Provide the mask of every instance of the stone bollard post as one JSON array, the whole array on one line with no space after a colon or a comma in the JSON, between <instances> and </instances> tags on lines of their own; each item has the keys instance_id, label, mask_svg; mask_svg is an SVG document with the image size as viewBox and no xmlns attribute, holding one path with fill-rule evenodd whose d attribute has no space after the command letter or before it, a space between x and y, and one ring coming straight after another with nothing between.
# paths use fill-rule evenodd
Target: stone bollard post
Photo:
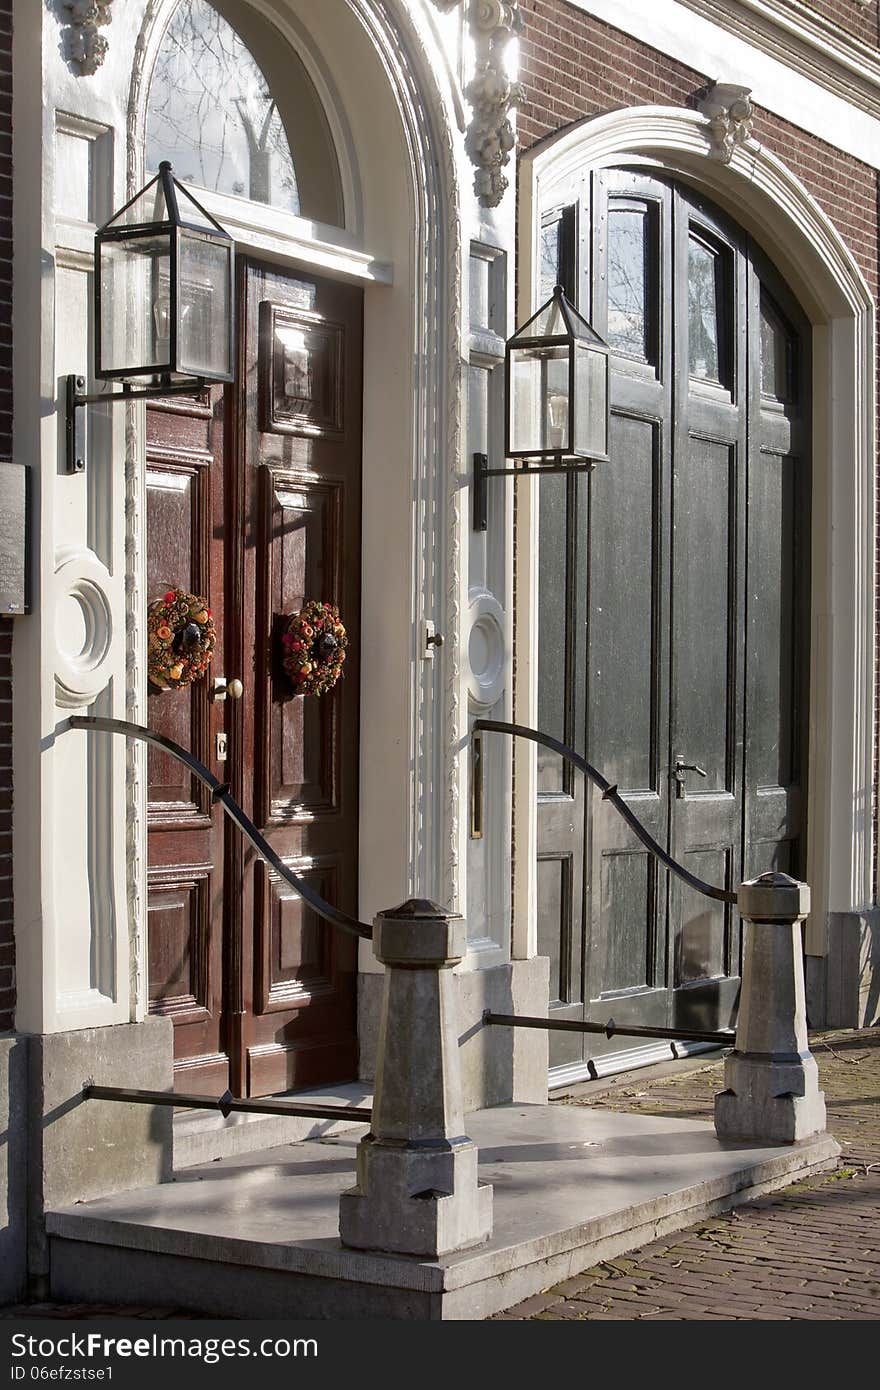
<instances>
[{"instance_id":1,"label":"stone bollard post","mask_svg":"<svg viewBox=\"0 0 880 1390\"><path fill-rule=\"evenodd\" d=\"M810 887L782 873L769 872L739 886L737 901L745 932L742 986L734 1052L726 1059L724 1077L727 1089L715 1097L715 1127L719 1138L789 1143L826 1131L825 1097L818 1084L818 1069L808 1045L800 922L810 913Z\"/></svg>"},{"instance_id":2,"label":"stone bollard post","mask_svg":"<svg viewBox=\"0 0 880 1390\"><path fill-rule=\"evenodd\" d=\"M458 1037L452 968L466 951L466 923L429 901L416 899L376 916L373 939L375 955L386 965L371 1132L358 1145L357 1185L341 1195L339 1232L342 1242L349 1247L436 1257L483 1242L492 1231L492 1188L477 1181L477 1148L464 1132Z\"/></svg>"}]
</instances>

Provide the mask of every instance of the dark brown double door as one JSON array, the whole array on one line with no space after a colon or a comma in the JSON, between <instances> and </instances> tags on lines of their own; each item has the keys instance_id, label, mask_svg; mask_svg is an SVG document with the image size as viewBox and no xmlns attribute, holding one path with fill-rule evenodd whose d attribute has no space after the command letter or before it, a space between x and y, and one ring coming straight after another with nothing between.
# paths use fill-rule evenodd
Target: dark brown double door
<instances>
[{"instance_id":1,"label":"dark brown double door","mask_svg":"<svg viewBox=\"0 0 880 1390\"><path fill-rule=\"evenodd\" d=\"M548 478L541 483L539 725L575 747L603 771L658 841L700 879L728 889L769 868L803 873L809 524L809 330L794 300L750 239L717 210L685 188L636 172L608 170L585 184L578 204L549 211L543 229L544 288L562 281L609 341L612 351L612 458L588 477ZM696 893L658 866L612 809L553 755L539 756L538 852L539 948L551 957L551 1008L562 1017L697 1029L728 1027L735 1017L739 989L740 929L734 909ZM551 1062L562 1067L637 1046L632 1040L552 1035Z\"/></svg>"},{"instance_id":2,"label":"dark brown double door","mask_svg":"<svg viewBox=\"0 0 880 1390\"><path fill-rule=\"evenodd\" d=\"M229 788L281 857L328 900L356 915L357 894L362 325L362 292L352 287L243 262L239 282L239 363L236 383L198 398L163 401L147 411L147 540L149 600L177 585L208 598L219 634L209 678L178 692L149 693L149 725L194 752ZM257 1096L356 1076L356 941L325 926L241 839L202 786L168 755L149 749L148 925L150 1011L171 1016L175 1026L175 1079L178 1089ZM344 678L323 698L294 695L281 666L281 638L287 618L311 598L337 603L349 636ZM216 677L242 681L239 700L212 698Z\"/></svg>"}]
</instances>

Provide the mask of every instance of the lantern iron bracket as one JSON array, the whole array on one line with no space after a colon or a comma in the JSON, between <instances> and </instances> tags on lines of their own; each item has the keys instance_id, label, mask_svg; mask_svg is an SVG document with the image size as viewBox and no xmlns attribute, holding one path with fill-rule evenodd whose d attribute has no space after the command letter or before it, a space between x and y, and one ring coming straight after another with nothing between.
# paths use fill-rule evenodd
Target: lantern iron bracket
<instances>
[{"instance_id":1,"label":"lantern iron bracket","mask_svg":"<svg viewBox=\"0 0 880 1390\"><path fill-rule=\"evenodd\" d=\"M85 469L85 418L76 412L88 404L111 403L122 400L154 399L176 395L191 396L205 389L208 383L206 378L196 377L188 380L172 382L169 378L163 376L158 384L142 388L134 388L124 381L120 392L84 393L85 379L82 375L70 374L65 377L66 407L66 473L71 474L83 473Z\"/></svg>"},{"instance_id":2,"label":"lantern iron bracket","mask_svg":"<svg viewBox=\"0 0 880 1390\"><path fill-rule=\"evenodd\" d=\"M488 478L498 476L538 476L549 474L591 472L596 464L590 460L578 460L563 461L563 454L556 455L557 462L553 464L539 463L531 464L528 459L523 459L519 466L506 468L488 468L488 456L484 453L474 453L473 458L474 479L473 484L473 530L485 532L488 528Z\"/></svg>"}]
</instances>

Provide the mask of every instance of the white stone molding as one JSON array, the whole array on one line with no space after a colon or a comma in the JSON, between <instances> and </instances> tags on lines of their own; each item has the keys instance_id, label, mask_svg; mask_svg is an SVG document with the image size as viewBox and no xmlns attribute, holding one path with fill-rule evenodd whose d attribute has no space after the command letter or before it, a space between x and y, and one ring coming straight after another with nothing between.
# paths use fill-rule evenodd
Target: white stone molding
<instances>
[{"instance_id":1,"label":"white stone molding","mask_svg":"<svg viewBox=\"0 0 880 1390\"><path fill-rule=\"evenodd\" d=\"M509 184L505 169L516 146L516 135L510 116L511 111L523 98L523 88L509 77L507 52L510 41L522 31L522 17L517 0L433 0L436 7L447 13L465 2L475 57L473 74L463 90L473 112L466 134L466 149L477 171L474 177L474 191L481 206L491 209L499 205Z\"/></svg>"},{"instance_id":2,"label":"white stone molding","mask_svg":"<svg viewBox=\"0 0 880 1390\"><path fill-rule=\"evenodd\" d=\"M64 547L56 558L55 580L56 655L55 670L56 702L63 708L80 709L94 702L105 688L112 674L112 650L114 631L111 594L112 579L106 567L92 551L77 547Z\"/></svg>"},{"instance_id":3,"label":"white stone molding","mask_svg":"<svg viewBox=\"0 0 880 1390\"><path fill-rule=\"evenodd\" d=\"M467 678L469 696L479 713L484 713L499 702L507 685L509 665L505 633L506 621L503 606L489 590L470 595L469 616Z\"/></svg>"},{"instance_id":4,"label":"white stone molding","mask_svg":"<svg viewBox=\"0 0 880 1390\"><path fill-rule=\"evenodd\" d=\"M708 130L712 156L729 164L736 146L743 145L750 139L752 130L752 108L749 88L715 81L697 101L697 109L708 119Z\"/></svg>"},{"instance_id":5,"label":"white stone molding","mask_svg":"<svg viewBox=\"0 0 880 1390\"><path fill-rule=\"evenodd\" d=\"M104 61L108 47L108 40L99 30L110 23L112 17L111 8L113 0L60 0L59 9L64 26L62 33L65 55L68 61L81 76L92 76Z\"/></svg>"},{"instance_id":6,"label":"white stone molding","mask_svg":"<svg viewBox=\"0 0 880 1390\"><path fill-rule=\"evenodd\" d=\"M473 107L473 115L466 134L466 148L477 170L474 181L474 190L482 207L497 207L510 183L504 171L516 146L516 136L510 117L511 108L523 99L522 86L510 79L507 69L507 50L510 40L521 32L522 18L516 0L471 0L468 14L476 58L474 72L465 89L465 95Z\"/></svg>"},{"instance_id":7,"label":"white stone molding","mask_svg":"<svg viewBox=\"0 0 880 1390\"><path fill-rule=\"evenodd\" d=\"M827 215L781 159L753 142L735 146L728 164L708 156L704 117L692 111L652 106L614 111L571 127L521 160L519 241L522 272L519 318L537 305L537 234L541 211L588 171L624 163L642 165L685 180L720 204L752 234L783 274L813 325L813 495L807 880L813 892L813 912L807 924L807 952L824 954L827 913L860 911L873 900L872 818L874 700L875 442L875 305L856 260ZM523 757L517 764L517 820L525 842L535 796L534 763ZM521 512L518 523L518 585L529 582L537 532L536 515ZM519 684L516 719L534 724L536 694L534 680ZM518 653L536 640L535 617L524 604L519 613ZM518 857L516 900L528 903L534 869ZM516 924L519 941L535 931L533 920Z\"/></svg>"}]
</instances>

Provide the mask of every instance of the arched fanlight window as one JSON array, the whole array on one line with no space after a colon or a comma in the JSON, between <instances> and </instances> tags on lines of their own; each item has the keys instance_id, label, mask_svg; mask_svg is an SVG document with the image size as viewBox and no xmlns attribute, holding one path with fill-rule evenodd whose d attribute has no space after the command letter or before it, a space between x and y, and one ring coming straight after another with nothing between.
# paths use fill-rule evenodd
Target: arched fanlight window
<instances>
[{"instance_id":1,"label":"arched fanlight window","mask_svg":"<svg viewBox=\"0 0 880 1390\"><path fill-rule=\"evenodd\" d=\"M146 128L146 162L148 171L157 170L161 161L170 161L178 178L204 189L231 194L296 213L301 211L300 193L284 117L263 70L248 45L216 7L205 0L180 0L162 39L151 79Z\"/></svg>"}]
</instances>

